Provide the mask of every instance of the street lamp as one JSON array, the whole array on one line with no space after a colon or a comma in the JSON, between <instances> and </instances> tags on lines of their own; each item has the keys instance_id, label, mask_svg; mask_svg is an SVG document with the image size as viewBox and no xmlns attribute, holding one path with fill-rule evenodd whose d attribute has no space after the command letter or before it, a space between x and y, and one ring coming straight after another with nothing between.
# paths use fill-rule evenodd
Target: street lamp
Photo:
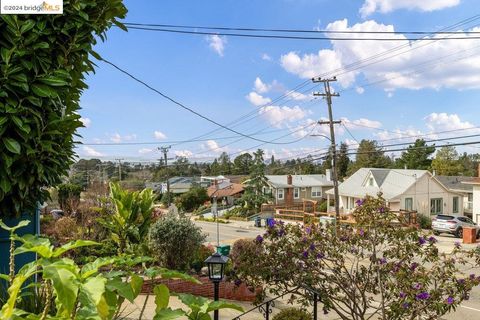
<instances>
[{"instance_id":1,"label":"street lamp","mask_svg":"<svg viewBox=\"0 0 480 320\"><path fill-rule=\"evenodd\" d=\"M208 268L208 273L209 279L213 282L214 286L214 301L219 301L219 283L224 279L225 266L228 261L228 257L224 256L217 252L216 252L204 261ZM219 320L218 310L214 310L214 320Z\"/></svg>"}]
</instances>

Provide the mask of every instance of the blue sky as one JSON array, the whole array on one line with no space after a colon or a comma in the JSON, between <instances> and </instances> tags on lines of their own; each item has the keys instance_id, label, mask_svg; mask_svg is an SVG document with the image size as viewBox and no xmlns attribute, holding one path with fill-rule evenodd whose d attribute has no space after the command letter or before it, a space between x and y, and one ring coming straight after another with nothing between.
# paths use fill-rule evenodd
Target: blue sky
<instances>
[{"instance_id":1,"label":"blue sky","mask_svg":"<svg viewBox=\"0 0 480 320\"><path fill-rule=\"evenodd\" d=\"M312 76L326 73L339 79L334 88L342 94L334 100L334 118L343 120L353 137L341 126L337 131L337 139L348 143L355 149L355 141L365 138L383 140L385 144L413 140L417 134L431 139L478 133L480 73L480 40L417 41L387 56L353 72L346 65L397 48L406 42L281 40L239 38L223 36L185 35L135 30L127 32L113 27L108 33L106 42L95 47L101 55L163 92L220 123L227 124L246 114L255 115L248 121L231 128L249 134L260 131L259 139L281 142L301 141L282 145L265 144L260 147L279 158L302 156L327 147L328 141L318 137L309 137L310 133L325 134L328 128L312 124L328 115L325 100L312 100L311 92L319 89L310 84L302 88L305 94L293 93L281 101L269 103ZM124 1L129 11L125 21L141 23L271 28L372 31L439 30L478 14L478 2L474 0L360 0L182 1L133 1ZM171 140L186 140L208 133L218 127L169 102L102 62L98 62L97 72L87 77L89 88L82 97L80 113L87 127L79 130L85 144L76 149L80 157L110 159L121 157L133 161L151 161L160 157L157 147L170 144ZM212 158L225 151L234 157L241 152L250 151L261 143L249 139L229 138L236 135L223 129L204 136L207 141L172 145L172 155L184 155L199 161ZM480 18L455 29L479 31ZM154 141L154 144L124 145ZM474 153L478 150L472 147L464 150ZM447 135L437 133L456 129Z\"/></svg>"}]
</instances>

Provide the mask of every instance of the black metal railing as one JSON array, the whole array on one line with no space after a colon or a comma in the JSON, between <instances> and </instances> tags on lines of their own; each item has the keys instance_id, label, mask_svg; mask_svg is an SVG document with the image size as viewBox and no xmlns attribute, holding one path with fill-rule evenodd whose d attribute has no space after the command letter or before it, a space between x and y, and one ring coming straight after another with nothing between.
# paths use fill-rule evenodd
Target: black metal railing
<instances>
[{"instance_id":1,"label":"black metal railing","mask_svg":"<svg viewBox=\"0 0 480 320\"><path fill-rule=\"evenodd\" d=\"M319 298L319 293L314 289L304 285L301 285L282 294L273 298L269 299L237 316L231 320L241 320L243 316L257 310L260 312L265 320L269 320L275 306L275 301L283 297L288 294L293 293L299 293L300 290L304 288L306 297L310 294L313 301L313 308L312 312L313 316L313 320L318 320L318 302L321 302Z\"/></svg>"}]
</instances>

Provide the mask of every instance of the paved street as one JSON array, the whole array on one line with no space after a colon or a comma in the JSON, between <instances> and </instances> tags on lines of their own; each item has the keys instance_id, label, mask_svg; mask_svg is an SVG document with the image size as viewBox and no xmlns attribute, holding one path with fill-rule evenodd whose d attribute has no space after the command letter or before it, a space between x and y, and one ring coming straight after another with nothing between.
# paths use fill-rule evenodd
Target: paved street
<instances>
[{"instance_id":1,"label":"paved street","mask_svg":"<svg viewBox=\"0 0 480 320\"><path fill-rule=\"evenodd\" d=\"M236 222L225 224L219 223L219 228L220 242L223 244L233 244L237 239L246 238L254 238L258 235L263 233L266 230L263 228L256 228L253 226L253 222ZM208 234L207 237L207 242L214 243L217 241L217 227L216 223L210 222L195 221L195 224L201 227L204 232Z\"/></svg>"}]
</instances>

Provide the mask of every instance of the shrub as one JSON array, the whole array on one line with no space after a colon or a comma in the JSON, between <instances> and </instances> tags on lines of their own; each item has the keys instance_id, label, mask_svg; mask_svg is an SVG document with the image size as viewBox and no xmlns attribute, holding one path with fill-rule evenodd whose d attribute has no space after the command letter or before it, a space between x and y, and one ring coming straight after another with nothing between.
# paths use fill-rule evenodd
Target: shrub
<instances>
[{"instance_id":1,"label":"shrub","mask_svg":"<svg viewBox=\"0 0 480 320\"><path fill-rule=\"evenodd\" d=\"M150 248L153 254L162 266L172 269L181 270L187 270L194 259L196 253L205 240L206 236L193 222L186 218L178 218L172 215L168 215L159 219L156 223L151 226L150 233Z\"/></svg>"},{"instance_id":2,"label":"shrub","mask_svg":"<svg viewBox=\"0 0 480 320\"><path fill-rule=\"evenodd\" d=\"M78 235L78 227L75 219L70 217L62 217L55 222L55 234L56 238L62 242L62 240L76 239Z\"/></svg>"},{"instance_id":3,"label":"shrub","mask_svg":"<svg viewBox=\"0 0 480 320\"><path fill-rule=\"evenodd\" d=\"M69 184L61 184L58 188L58 201L61 208L65 213L70 214L76 211L79 205L82 188L80 185L73 184L67 183Z\"/></svg>"},{"instance_id":4,"label":"shrub","mask_svg":"<svg viewBox=\"0 0 480 320\"><path fill-rule=\"evenodd\" d=\"M191 211L197 208L204 203L209 199L206 189L201 187L193 187L187 192L181 195L178 200L179 209L186 211Z\"/></svg>"},{"instance_id":5,"label":"shrub","mask_svg":"<svg viewBox=\"0 0 480 320\"><path fill-rule=\"evenodd\" d=\"M432 223L431 217L428 216L423 214L419 214L418 217L418 222L420 226L421 229L431 229Z\"/></svg>"},{"instance_id":6,"label":"shrub","mask_svg":"<svg viewBox=\"0 0 480 320\"><path fill-rule=\"evenodd\" d=\"M311 315L307 312L303 310L295 308L288 308L283 310L279 313L273 317L273 320L309 320L311 319Z\"/></svg>"},{"instance_id":7,"label":"shrub","mask_svg":"<svg viewBox=\"0 0 480 320\"><path fill-rule=\"evenodd\" d=\"M318 205L318 211L321 212L327 212L327 203L328 201L326 200L322 202ZM334 200L330 200L330 206L333 206L334 204Z\"/></svg>"},{"instance_id":8,"label":"shrub","mask_svg":"<svg viewBox=\"0 0 480 320\"><path fill-rule=\"evenodd\" d=\"M191 266L198 274L205 265L204 262L207 258L213 254L215 250L212 246L201 245L198 249L195 255L195 257L192 263L191 262Z\"/></svg>"},{"instance_id":9,"label":"shrub","mask_svg":"<svg viewBox=\"0 0 480 320\"><path fill-rule=\"evenodd\" d=\"M255 240L249 239L240 239L235 241L231 250L230 254L230 258L232 261L233 269L241 273L243 273L250 269L251 266L255 265L255 260L260 256L262 252L262 248L256 244Z\"/></svg>"}]
</instances>

